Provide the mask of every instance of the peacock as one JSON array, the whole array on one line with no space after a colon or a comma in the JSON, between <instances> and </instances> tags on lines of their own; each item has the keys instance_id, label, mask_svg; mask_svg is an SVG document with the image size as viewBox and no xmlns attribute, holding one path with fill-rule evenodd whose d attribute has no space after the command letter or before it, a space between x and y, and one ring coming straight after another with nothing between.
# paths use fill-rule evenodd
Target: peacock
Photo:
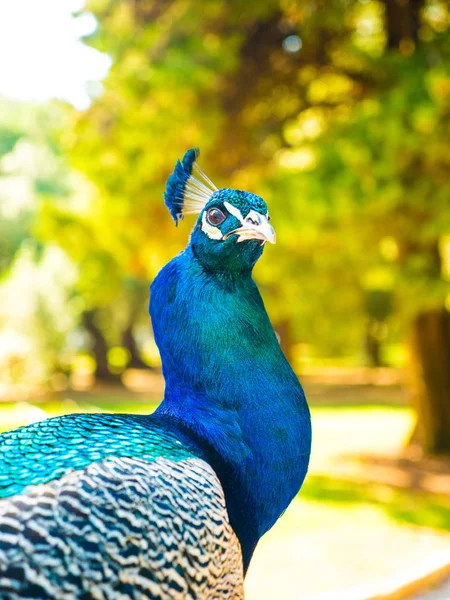
<instances>
[{"instance_id":1,"label":"peacock","mask_svg":"<svg viewBox=\"0 0 450 600\"><path fill-rule=\"evenodd\" d=\"M74 414L51 418L0 435L0 599L114 600L175 599L243 599L243 581L258 541L280 517L299 490L307 472L311 442L310 412L300 383L283 354L251 272L267 242L276 243L265 200L254 194L234 189L218 189L198 166L198 150L191 148L177 164L166 185L165 202L176 224L188 213L199 214L187 246L160 271L151 285L150 313L155 338L161 357L166 390L162 402L152 415L116 414Z\"/></svg>"}]
</instances>

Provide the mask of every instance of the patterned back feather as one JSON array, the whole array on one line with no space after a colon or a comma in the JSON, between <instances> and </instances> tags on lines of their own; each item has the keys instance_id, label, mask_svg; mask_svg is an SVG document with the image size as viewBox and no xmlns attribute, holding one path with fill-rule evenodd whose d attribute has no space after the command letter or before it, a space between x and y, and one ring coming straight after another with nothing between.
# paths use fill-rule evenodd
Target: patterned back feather
<instances>
[{"instance_id":1,"label":"patterned back feather","mask_svg":"<svg viewBox=\"0 0 450 600\"><path fill-rule=\"evenodd\" d=\"M104 600L161 600L193 598L241 598L243 573L239 543L229 523L222 487L213 470L195 450L146 416L118 415L72 415L45 421L0 436L0 496L4 497L0 502L0 600L16 600L20 598Z\"/></svg>"}]
</instances>

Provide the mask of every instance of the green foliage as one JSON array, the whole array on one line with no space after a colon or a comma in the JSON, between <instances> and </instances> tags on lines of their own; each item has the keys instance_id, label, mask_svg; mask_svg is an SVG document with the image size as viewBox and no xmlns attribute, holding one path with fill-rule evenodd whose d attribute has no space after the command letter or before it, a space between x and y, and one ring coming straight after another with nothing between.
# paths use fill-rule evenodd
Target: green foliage
<instances>
[{"instance_id":1,"label":"green foliage","mask_svg":"<svg viewBox=\"0 0 450 600\"><path fill-rule=\"evenodd\" d=\"M450 226L450 212L449 208L450 182L447 175L450 165L450 154L444 150L450 131L450 64L429 68L425 56L417 55L413 64L403 59L385 60L386 70L395 85L381 92L377 100L371 97L360 103L345 122L330 127L325 138L316 140L317 167L309 175L311 185L324 201L332 200L333 211L337 211L343 235L349 236L356 231L356 250L370 262L355 261L355 266L364 266L363 283L369 288L382 284L385 289L395 288L402 314L408 316L430 306L441 306L449 293L449 283L443 268L442 244Z\"/></svg>"},{"instance_id":2,"label":"green foliage","mask_svg":"<svg viewBox=\"0 0 450 600\"><path fill-rule=\"evenodd\" d=\"M237 4L210 0L198 12L195 3L176 0L168 4L126 3L104 0L87 4L99 20L99 28L88 42L114 57L102 94L76 121L69 148L74 164L97 184L96 218L89 212L89 236L87 259L95 261L94 243L102 255L108 237L115 242L106 251L115 258L92 272L101 278L106 303L117 292L126 273L140 281L153 278L160 266L185 245L189 222L181 235L174 231L160 199L165 179L186 148L198 144L202 149L201 162L219 186L235 186L262 194L268 202L279 241L256 270L275 323L289 323L293 339L319 344L325 353L345 353L359 348L368 307L367 300L375 290L395 299L397 315L407 316L431 304L442 303L449 292L435 251L449 225L448 196L448 43L442 34L448 25L448 11L440 2L427 2L422 10L420 40L388 50L397 33L382 2L328 2L326 7L311 1L298 6L279 2ZM288 52L282 44L289 34L301 36L300 52Z\"/></svg>"},{"instance_id":3,"label":"green foliage","mask_svg":"<svg viewBox=\"0 0 450 600\"><path fill-rule=\"evenodd\" d=\"M65 201L71 190L71 176L60 147L56 142L64 125L66 112L63 107L52 103L40 106L1 99L0 104L0 335L0 389L14 387L20 390L47 382L54 372L61 369L67 352L69 334L77 324L68 304L70 290L76 278L76 270L62 251L53 244L46 245L35 237L35 223L45 201L56 205Z\"/></svg>"},{"instance_id":4,"label":"green foliage","mask_svg":"<svg viewBox=\"0 0 450 600\"><path fill-rule=\"evenodd\" d=\"M362 484L356 485L354 481L325 476L312 475L308 477L302 490L300 496L307 500L324 501L334 504L343 505L348 507L367 504L381 507L386 513L398 522L420 526L424 524L428 527L445 531L450 531L450 506L447 495L439 496L421 492L391 488L385 485L378 485Z\"/></svg>"},{"instance_id":5,"label":"green foliage","mask_svg":"<svg viewBox=\"0 0 450 600\"><path fill-rule=\"evenodd\" d=\"M0 274L4 273L12 264L15 256L20 250L22 243L33 235L32 230L34 221L44 197L55 203L69 194L68 178L68 169L62 156L62 149L56 141L65 121L65 111L57 105L40 106L15 102L0 97Z\"/></svg>"}]
</instances>

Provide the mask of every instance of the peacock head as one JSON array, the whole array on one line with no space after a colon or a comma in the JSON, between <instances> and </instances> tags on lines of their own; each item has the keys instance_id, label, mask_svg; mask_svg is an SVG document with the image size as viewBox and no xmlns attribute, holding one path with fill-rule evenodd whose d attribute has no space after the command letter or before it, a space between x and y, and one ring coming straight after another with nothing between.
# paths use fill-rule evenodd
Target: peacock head
<instances>
[{"instance_id":1,"label":"peacock head","mask_svg":"<svg viewBox=\"0 0 450 600\"><path fill-rule=\"evenodd\" d=\"M241 272L250 271L262 253L266 242L275 243L275 231L269 222L270 218L265 201L258 196L248 192L227 188L217 189L196 163L199 153L196 148L186 151L182 161L178 161L172 174L168 179L165 194L165 202L176 224L187 214L200 214L190 237L190 245L195 256L205 269L218 272Z\"/></svg>"}]
</instances>

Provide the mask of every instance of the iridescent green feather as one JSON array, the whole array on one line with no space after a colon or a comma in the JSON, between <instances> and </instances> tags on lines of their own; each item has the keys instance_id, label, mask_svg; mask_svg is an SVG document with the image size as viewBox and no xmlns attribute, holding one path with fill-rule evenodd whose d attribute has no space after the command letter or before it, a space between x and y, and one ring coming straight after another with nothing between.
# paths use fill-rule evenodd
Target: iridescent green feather
<instances>
[{"instance_id":1,"label":"iridescent green feather","mask_svg":"<svg viewBox=\"0 0 450 600\"><path fill-rule=\"evenodd\" d=\"M151 417L136 415L89 414L75 414L69 416L52 418L5 433L0 436L0 498L19 493L28 486L45 483L59 478L69 469L82 469L94 462L99 462L109 456L124 457L135 457L154 462L159 456L175 461L196 457L195 453L184 446L170 433L152 423Z\"/></svg>"}]
</instances>

